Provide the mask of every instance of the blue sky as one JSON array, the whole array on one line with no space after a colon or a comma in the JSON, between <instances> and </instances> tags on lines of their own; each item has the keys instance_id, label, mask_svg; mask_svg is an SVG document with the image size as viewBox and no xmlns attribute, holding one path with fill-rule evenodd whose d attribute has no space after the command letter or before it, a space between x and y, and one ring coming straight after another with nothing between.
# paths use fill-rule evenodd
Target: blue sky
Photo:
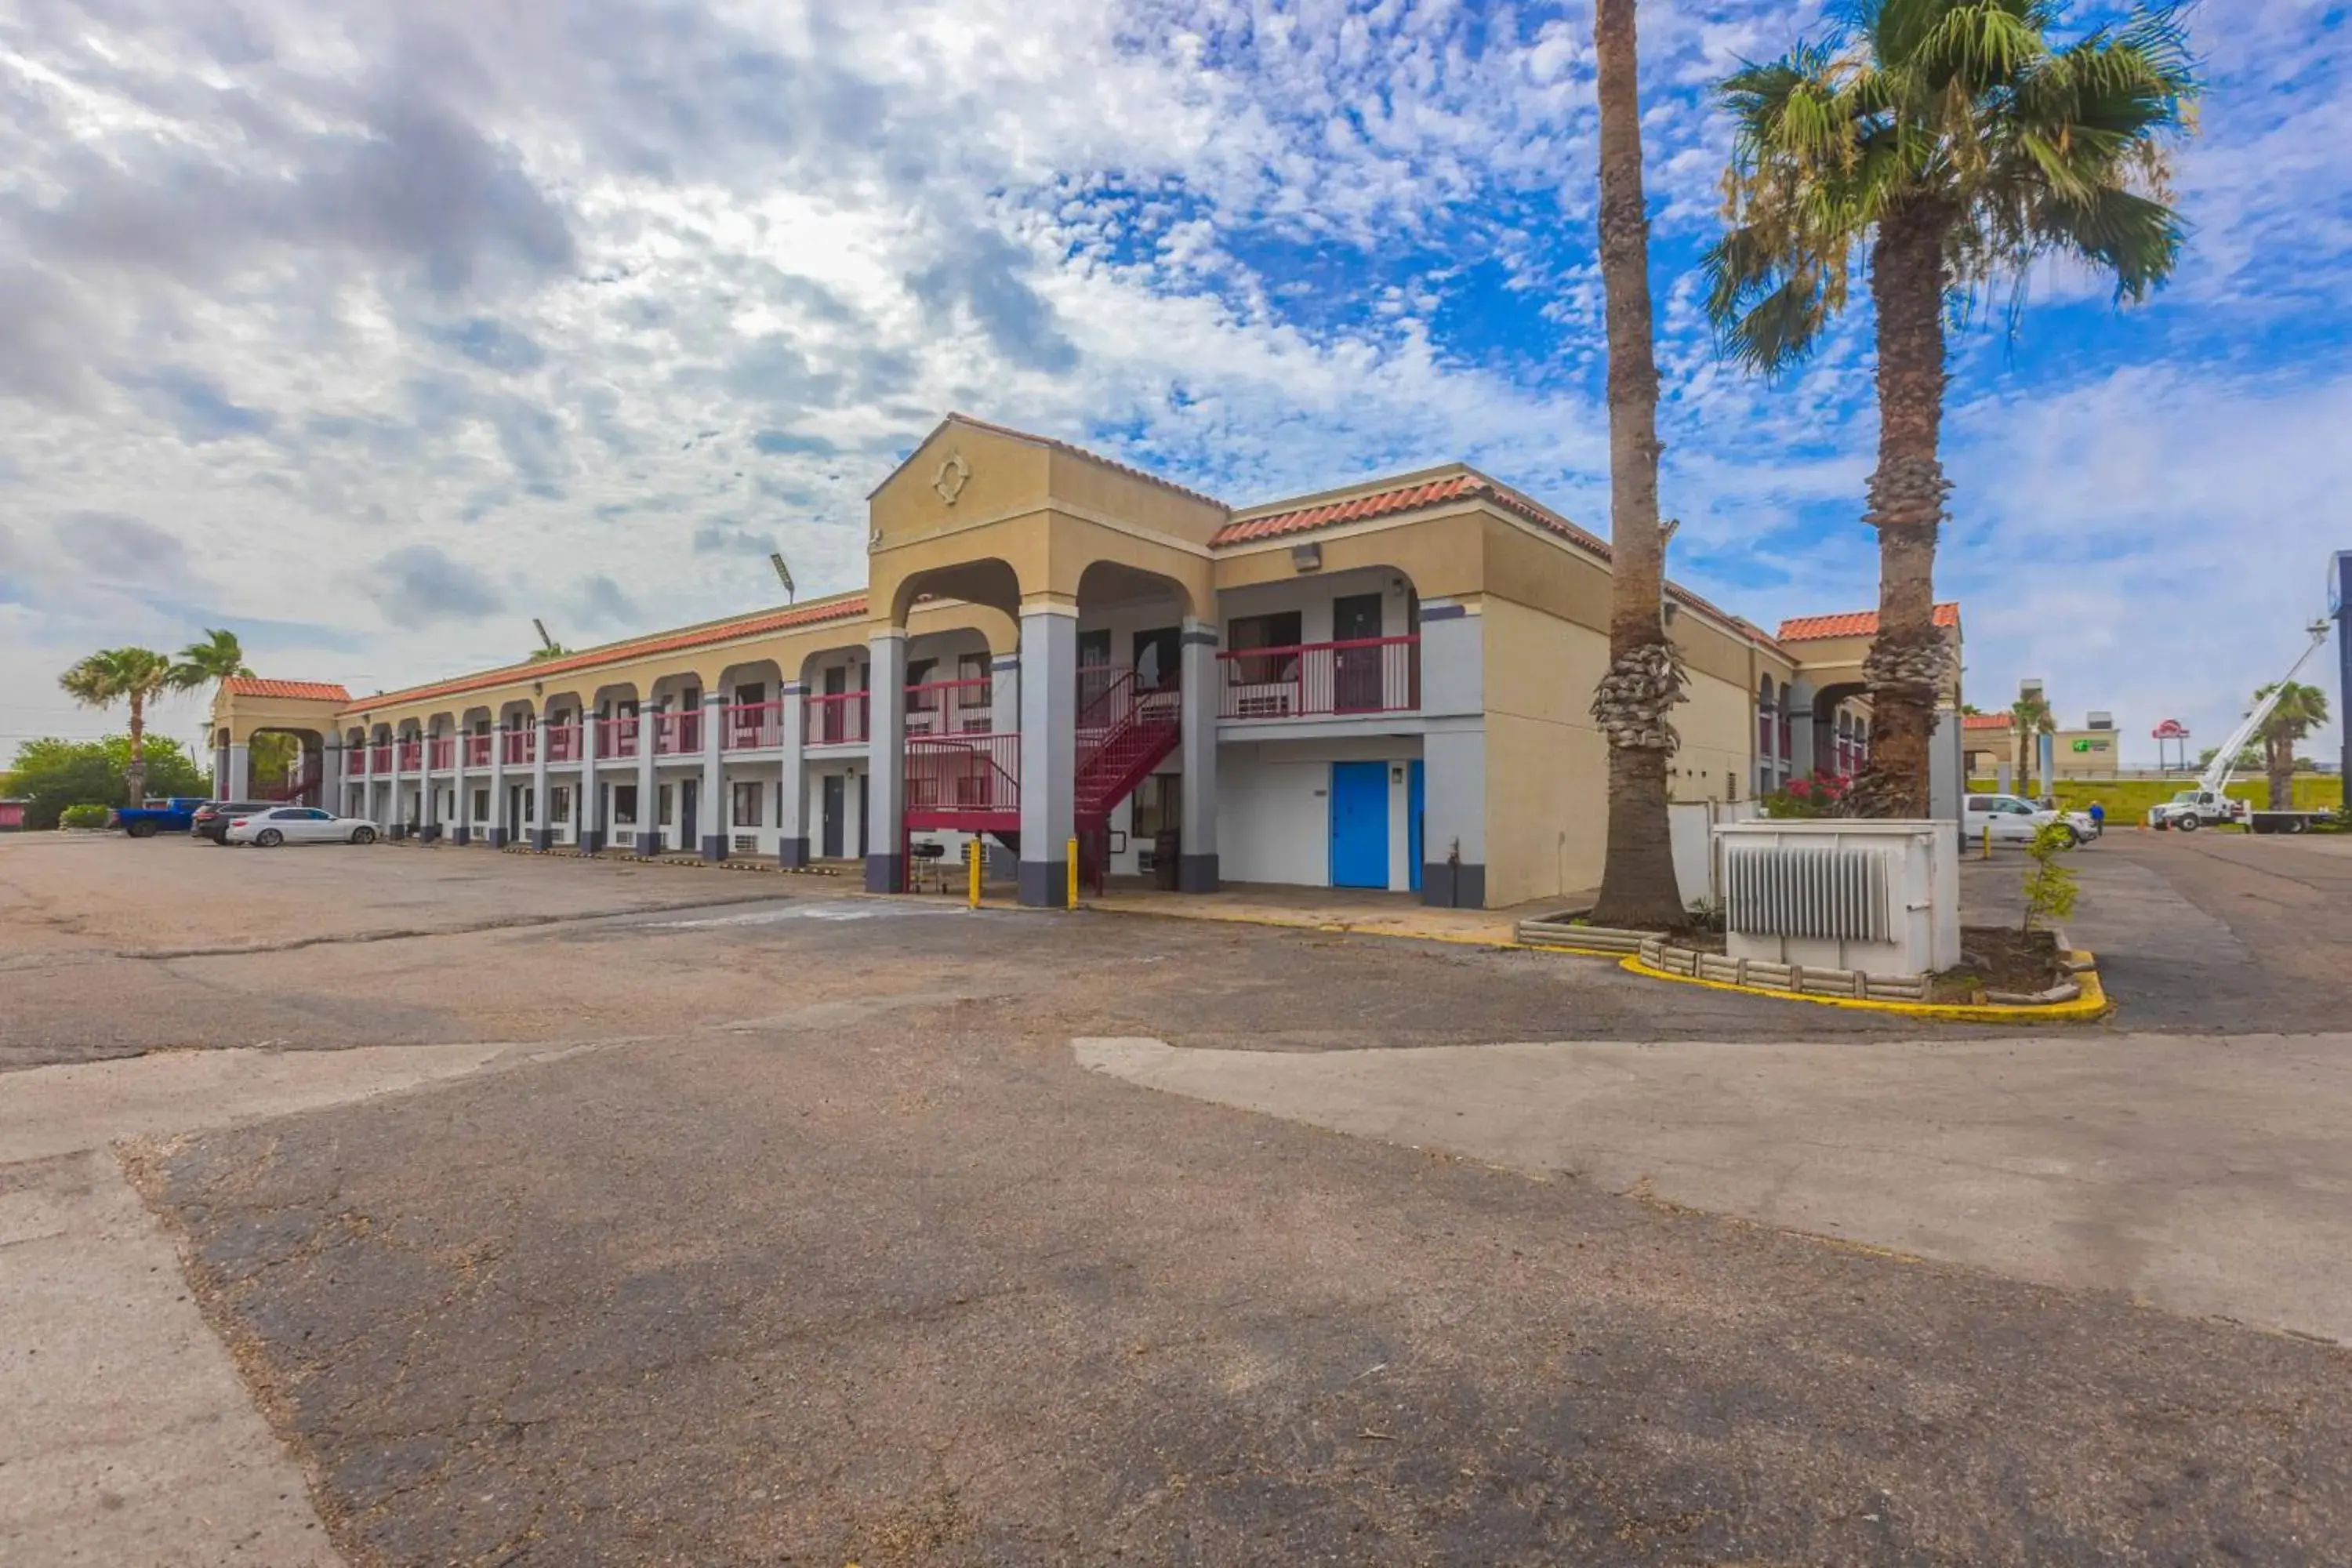
<instances>
[{"instance_id":1,"label":"blue sky","mask_svg":"<svg viewBox=\"0 0 2352 1568\"><path fill-rule=\"evenodd\" d=\"M1241 504L1458 457L1600 528L1607 517L1589 13L1583 5L1050 0L711 6L635 0L500 8L460 0L17 0L0 15L0 121L16 131L0 192L0 737L99 728L52 695L55 672L88 647L236 626L265 672L384 688L518 656L536 615L574 644L751 607L771 596L764 554L784 549L806 593L862 582L863 496L949 407L1085 441ZM2056 269L1956 339L1947 458L1958 485L1938 586L1966 605L1970 696L1998 707L2026 675L2047 679L2064 719L2111 708L2135 740L2168 714L2213 737L2294 652L2330 551L2352 547L2350 441L2352 33L2340 3L2210 0L2191 20L2213 85L2175 182L2196 234L2179 278L2149 306L2119 312L2094 279ZM1705 89L1739 58L1777 54L1819 24L1819 5L1644 0L1645 102L1675 574L1759 622L1873 602L1874 544L1857 521L1874 434L1866 310L1783 383L1762 384L1717 362L1697 305L1693 261L1714 232L1727 132Z\"/></svg>"}]
</instances>

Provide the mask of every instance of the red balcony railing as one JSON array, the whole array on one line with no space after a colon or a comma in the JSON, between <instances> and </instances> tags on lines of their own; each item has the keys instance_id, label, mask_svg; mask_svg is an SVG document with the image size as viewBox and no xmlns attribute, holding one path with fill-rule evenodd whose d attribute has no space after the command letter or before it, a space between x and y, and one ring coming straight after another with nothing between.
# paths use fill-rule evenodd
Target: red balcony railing
<instances>
[{"instance_id":1,"label":"red balcony railing","mask_svg":"<svg viewBox=\"0 0 2352 1568\"><path fill-rule=\"evenodd\" d=\"M864 691L835 694L811 694L805 699L804 745L862 743L868 738L870 708L869 695Z\"/></svg>"},{"instance_id":2,"label":"red balcony railing","mask_svg":"<svg viewBox=\"0 0 2352 1568\"><path fill-rule=\"evenodd\" d=\"M636 716L631 715L598 721L598 751L600 758L632 757L636 756L641 721Z\"/></svg>"},{"instance_id":3,"label":"red balcony railing","mask_svg":"<svg viewBox=\"0 0 2352 1568\"><path fill-rule=\"evenodd\" d=\"M420 771L423 760L423 743L416 740L406 740L397 743L397 768L404 773L415 773Z\"/></svg>"},{"instance_id":4,"label":"red balcony railing","mask_svg":"<svg viewBox=\"0 0 2352 1568\"><path fill-rule=\"evenodd\" d=\"M499 738L502 743L502 762L504 765L531 764L536 757L535 731L531 729L515 729L505 731Z\"/></svg>"},{"instance_id":5,"label":"red balcony railing","mask_svg":"<svg viewBox=\"0 0 2352 1568\"><path fill-rule=\"evenodd\" d=\"M778 748L782 745L782 705L780 701L730 706L726 709L721 738L722 750L732 751Z\"/></svg>"},{"instance_id":6,"label":"red balcony railing","mask_svg":"<svg viewBox=\"0 0 2352 1568\"><path fill-rule=\"evenodd\" d=\"M906 808L910 827L974 826L973 818L985 816L1018 821L1020 738L1017 732L909 737L906 753Z\"/></svg>"},{"instance_id":7,"label":"red balcony railing","mask_svg":"<svg viewBox=\"0 0 2352 1568\"><path fill-rule=\"evenodd\" d=\"M453 738L442 737L430 740L427 743L428 768L433 771L447 771L455 767L455 742Z\"/></svg>"},{"instance_id":8,"label":"red balcony railing","mask_svg":"<svg viewBox=\"0 0 2352 1568\"><path fill-rule=\"evenodd\" d=\"M988 677L911 684L906 689L906 731L909 736L988 732L993 727L992 680Z\"/></svg>"},{"instance_id":9,"label":"red balcony railing","mask_svg":"<svg viewBox=\"0 0 2352 1568\"><path fill-rule=\"evenodd\" d=\"M469 768L486 768L490 764L494 737L488 734L475 734L463 737L464 764Z\"/></svg>"},{"instance_id":10,"label":"red balcony railing","mask_svg":"<svg viewBox=\"0 0 2352 1568\"><path fill-rule=\"evenodd\" d=\"M582 731L579 724L574 722L549 727L547 731L548 759L551 763L577 761L582 753Z\"/></svg>"},{"instance_id":11,"label":"red balcony railing","mask_svg":"<svg viewBox=\"0 0 2352 1568\"><path fill-rule=\"evenodd\" d=\"M1345 716L1414 710L1421 705L1418 635L1224 652L1217 659L1221 673L1220 718L1231 720L1277 720L1314 716Z\"/></svg>"},{"instance_id":12,"label":"red balcony railing","mask_svg":"<svg viewBox=\"0 0 2352 1568\"><path fill-rule=\"evenodd\" d=\"M657 756L694 755L701 750L701 714L698 708L654 715L654 737L655 752Z\"/></svg>"}]
</instances>

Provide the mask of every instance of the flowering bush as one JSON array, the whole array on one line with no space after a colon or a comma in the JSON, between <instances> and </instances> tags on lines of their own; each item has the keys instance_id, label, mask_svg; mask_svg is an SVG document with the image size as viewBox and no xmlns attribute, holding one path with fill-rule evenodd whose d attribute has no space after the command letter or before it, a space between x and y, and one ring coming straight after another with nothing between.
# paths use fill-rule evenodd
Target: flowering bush
<instances>
[{"instance_id":1,"label":"flowering bush","mask_svg":"<svg viewBox=\"0 0 2352 1568\"><path fill-rule=\"evenodd\" d=\"M1762 798L1760 805L1766 816L1772 818L1820 818L1838 816L1854 780L1849 775L1819 773L1808 778L1793 778L1785 786Z\"/></svg>"}]
</instances>

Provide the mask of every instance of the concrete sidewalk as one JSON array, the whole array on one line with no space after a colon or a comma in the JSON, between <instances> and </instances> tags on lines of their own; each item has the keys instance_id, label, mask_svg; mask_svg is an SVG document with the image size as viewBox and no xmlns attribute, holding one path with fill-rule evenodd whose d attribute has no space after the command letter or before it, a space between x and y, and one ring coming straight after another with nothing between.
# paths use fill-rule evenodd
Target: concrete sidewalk
<instances>
[{"instance_id":1,"label":"concrete sidewalk","mask_svg":"<svg viewBox=\"0 0 2352 1568\"><path fill-rule=\"evenodd\" d=\"M299 1053L222 1049L28 1069L7 1076L0 1107L0 1321L8 1327L0 1365L0 1563L49 1565L319 1568L341 1563L314 1511L304 1476L268 1428L225 1349L191 1300L173 1243L126 1182L109 1143L126 1137L174 1133L331 1105L572 1054L579 1047L463 1044Z\"/></svg>"},{"instance_id":2,"label":"concrete sidewalk","mask_svg":"<svg viewBox=\"0 0 2352 1568\"><path fill-rule=\"evenodd\" d=\"M1580 1179L1603 1188L2063 1287L2115 1291L2166 1308L2352 1342L2352 1035L2294 1037L2069 1036L2057 1038L1743 1044L1528 1043L1299 1054L1175 1048L1157 1040L1078 1040L1082 1064L1151 1088L1388 1142L1449 1151L1509 1168Z\"/></svg>"}]
</instances>

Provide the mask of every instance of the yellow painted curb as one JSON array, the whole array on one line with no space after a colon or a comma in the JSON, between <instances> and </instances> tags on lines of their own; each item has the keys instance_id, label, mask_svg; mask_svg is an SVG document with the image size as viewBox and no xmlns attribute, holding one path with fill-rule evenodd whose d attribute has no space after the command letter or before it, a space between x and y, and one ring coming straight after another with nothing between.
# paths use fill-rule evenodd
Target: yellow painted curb
<instances>
[{"instance_id":1,"label":"yellow painted curb","mask_svg":"<svg viewBox=\"0 0 2352 1568\"><path fill-rule=\"evenodd\" d=\"M2113 1009L2095 968L2086 968L2074 976L2083 994L2074 1001L2045 1005L1941 1004L1874 1000L1809 994L1749 986L1669 973L1645 964L1637 955L1623 958L1621 968L1643 976L1755 996L1958 1023L2020 1024L2081 1024L2099 1021ZM2094 955L2082 952L2071 952L2068 957L2090 963Z\"/></svg>"}]
</instances>

